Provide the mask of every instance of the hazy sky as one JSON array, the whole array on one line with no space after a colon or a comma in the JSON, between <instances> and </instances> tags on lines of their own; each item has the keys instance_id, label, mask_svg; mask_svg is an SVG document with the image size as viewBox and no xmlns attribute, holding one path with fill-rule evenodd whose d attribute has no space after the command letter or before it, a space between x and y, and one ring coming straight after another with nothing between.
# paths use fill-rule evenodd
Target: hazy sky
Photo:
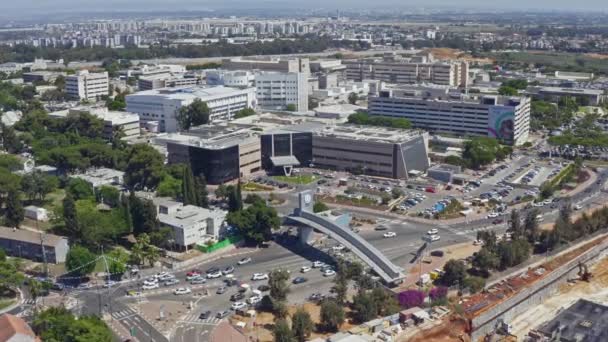
<instances>
[{"instance_id":1,"label":"hazy sky","mask_svg":"<svg viewBox=\"0 0 608 342\"><path fill-rule=\"evenodd\" d=\"M140 11L153 10L172 10L179 11L191 9L196 10L219 8L226 9L232 6L236 8L284 8L288 7L333 9L338 8L373 8L384 9L396 6L403 8L413 7L420 8L424 7L435 8L445 6L452 8L459 6L469 8L492 9L509 9L518 10L531 9L562 10L584 10L601 11L608 10L608 0L581 0L577 1L567 0L510 0L506 1L494 0L378 0L374 1L364 0L212 0L72 0L0 0L0 7L5 14L12 14L66 12L74 12L136 10Z\"/></svg>"}]
</instances>

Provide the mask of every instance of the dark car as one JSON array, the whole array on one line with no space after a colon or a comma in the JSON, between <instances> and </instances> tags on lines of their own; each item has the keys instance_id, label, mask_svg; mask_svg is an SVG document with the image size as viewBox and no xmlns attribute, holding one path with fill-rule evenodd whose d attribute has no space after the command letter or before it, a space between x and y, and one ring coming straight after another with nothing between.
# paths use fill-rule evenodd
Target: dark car
<instances>
[{"instance_id":1,"label":"dark car","mask_svg":"<svg viewBox=\"0 0 608 342\"><path fill-rule=\"evenodd\" d=\"M225 279L224 282L226 285L226 286L230 287L238 285L238 281L235 279Z\"/></svg>"},{"instance_id":2,"label":"dark car","mask_svg":"<svg viewBox=\"0 0 608 342\"><path fill-rule=\"evenodd\" d=\"M267 285L260 285L257 289L262 292L266 292L270 290L270 287Z\"/></svg>"},{"instance_id":3,"label":"dark car","mask_svg":"<svg viewBox=\"0 0 608 342\"><path fill-rule=\"evenodd\" d=\"M220 287L219 287L216 292L216 294L221 294L225 293L227 289L225 288L227 287L222 287L224 286Z\"/></svg>"},{"instance_id":4,"label":"dark car","mask_svg":"<svg viewBox=\"0 0 608 342\"><path fill-rule=\"evenodd\" d=\"M245 295L242 293L236 293L232 295L231 294L230 300L233 301L237 301L241 300L245 298Z\"/></svg>"},{"instance_id":5,"label":"dark car","mask_svg":"<svg viewBox=\"0 0 608 342\"><path fill-rule=\"evenodd\" d=\"M211 315L211 311L204 311L206 312L202 312L199 316L199 319L204 320L204 319L208 319Z\"/></svg>"},{"instance_id":6,"label":"dark car","mask_svg":"<svg viewBox=\"0 0 608 342\"><path fill-rule=\"evenodd\" d=\"M308 281L308 279L304 277L297 277L293 279L292 283L295 284L299 284L304 283Z\"/></svg>"},{"instance_id":7,"label":"dark car","mask_svg":"<svg viewBox=\"0 0 608 342\"><path fill-rule=\"evenodd\" d=\"M212 267L208 269L207 269L206 273L208 274L215 273L219 272L221 270L217 267Z\"/></svg>"},{"instance_id":8,"label":"dark car","mask_svg":"<svg viewBox=\"0 0 608 342\"><path fill-rule=\"evenodd\" d=\"M438 257L442 257L444 256L444 252L441 250L434 250L436 251L431 251L430 254L431 256Z\"/></svg>"},{"instance_id":9,"label":"dark car","mask_svg":"<svg viewBox=\"0 0 608 342\"><path fill-rule=\"evenodd\" d=\"M498 218L494 220L493 219L492 224L498 225L496 224L500 224L504 222L503 219L499 218Z\"/></svg>"}]
</instances>

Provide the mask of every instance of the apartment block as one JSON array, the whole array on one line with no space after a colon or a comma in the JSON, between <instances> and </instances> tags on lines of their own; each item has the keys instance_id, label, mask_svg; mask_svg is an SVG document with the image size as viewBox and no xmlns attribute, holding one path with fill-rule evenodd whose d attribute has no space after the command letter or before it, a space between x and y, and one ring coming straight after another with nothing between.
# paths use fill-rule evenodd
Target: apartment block
<instances>
[{"instance_id":1,"label":"apartment block","mask_svg":"<svg viewBox=\"0 0 608 342\"><path fill-rule=\"evenodd\" d=\"M486 136L495 138L506 144L519 145L527 141L529 132L530 120L530 99L526 97L480 96L471 96L459 93L450 92L448 88L431 90L422 88L418 89L403 89L396 88L381 90L378 96L369 97L369 113L373 115L403 118L410 120L414 127L434 132L444 132L464 137L471 136Z\"/></svg>"},{"instance_id":2,"label":"apartment block","mask_svg":"<svg viewBox=\"0 0 608 342\"><path fill-rule=\"evenodd\" d=\"M259 106L266 109L284 110L289 105L295 105L297 111L308 111L308 76L303 73L289 73L265 72L256 74L255 79L256 95Z\"/></svg>"},{"instance_id":3,"label":"apartment block","mask_svg":"<svg viewBox=\"0 0 608 342\"><path fill-rule=\"evenodd\" d=\"M355 60L343 60L342 64L346 66L346 76L348 80L361 81L367 79L383 81L388 83L399 84L431 83L456 87L466 87L469 81L468 78L469 67L467 62L462 61L435 61L425 58L412 59L404 58L384 57L386 58L374 58Z\"/></svg>"},{"instance_id":4,"label":"apartment block","mask_svg":"<svg viewBox=\"0 0 608 342\"><path fill-rule=\"evenodd\" d=\"M107 72L97 73L90 73L86 70L83 70L74 75L67 76L66 81L65 90L68 97L80 100L89 100L93 101L97 100L102 96L109 96L109 80Z\"/></svg>"}]
</instances>

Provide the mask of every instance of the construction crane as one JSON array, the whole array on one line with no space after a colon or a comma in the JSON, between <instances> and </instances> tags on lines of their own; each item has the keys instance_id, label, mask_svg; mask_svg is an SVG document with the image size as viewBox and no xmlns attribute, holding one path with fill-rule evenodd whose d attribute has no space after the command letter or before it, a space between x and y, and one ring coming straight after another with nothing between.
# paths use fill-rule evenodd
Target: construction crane
<instances>
[{"instance_id":1,"label":"construction crane","mask_svg":"<svg viewBox=\"0 0 608 342\"><path fill-rule=\"evenodd\" d=\"M580 261L578 265L579 267L579 271L578 273L579 279L584 281L589 282L592 275L588 270L588 269L587 265L581 262Z\"/></svg>"}]
</instances>

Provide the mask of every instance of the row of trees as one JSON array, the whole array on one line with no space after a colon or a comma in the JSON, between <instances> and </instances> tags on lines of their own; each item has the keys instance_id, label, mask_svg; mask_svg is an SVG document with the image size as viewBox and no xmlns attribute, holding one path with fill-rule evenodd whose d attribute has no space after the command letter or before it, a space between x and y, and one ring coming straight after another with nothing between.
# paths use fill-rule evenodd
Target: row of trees
<instances>
[{"instance_id":1,"label":"row of trees","mask_svg":"<svg viewBox=\"0 0 608 342\"><path fill-rule=\"evenodd\" d=\"M512 147L500 145L500 143L495 139L484 137L476 137L469 140L465 143L462 160L458 162L469 168L476 169L493 162L496 160L500 161L511 155L513 151Z\"/></svg>"},{"instance_id":2,"label":"row of trees","mask_svg":"<svg viewBox=\"0 0 608 342\"><path fill-rule=\"evenodd\" d=\"M278 39L267 42L253 42L245 44L231 44L226 41L221 41L217 43L202 46L188 45L176 45L168 41L145 48L129 47L122 49L117 49L102 47L95 47L89 48L81 47L75 48L70 46L54 48L42 47L35 47L26 45L0 46L0 63L9 62L28 62L38 58L51 59L55 60L63 58L65 62L86 60L87 61L108 61L107 66L112 68L113 61L124 60L165 58L170 57L196 58L209 57L234 56L269 55L303 53L321 52L331 48L348 48L358 50L367 49L370 44L363 42L355 42L336 40L326 37L319 37L311 34L295 39Z\"/></svg>"},{"instance_id":3,"label":"row of trees","mask_svg":"<svg viewBox=\"0 0 608 342\"><path fill-rule=\"evenodd\" d=\"M366 113L358 113L352 114L348 117L348 123L359 125L365 125L387 127L403 129L408 129L412 127L411 122L404 118L396 118L381 116L373 116Z\"/></svg>"}]
</instances>

